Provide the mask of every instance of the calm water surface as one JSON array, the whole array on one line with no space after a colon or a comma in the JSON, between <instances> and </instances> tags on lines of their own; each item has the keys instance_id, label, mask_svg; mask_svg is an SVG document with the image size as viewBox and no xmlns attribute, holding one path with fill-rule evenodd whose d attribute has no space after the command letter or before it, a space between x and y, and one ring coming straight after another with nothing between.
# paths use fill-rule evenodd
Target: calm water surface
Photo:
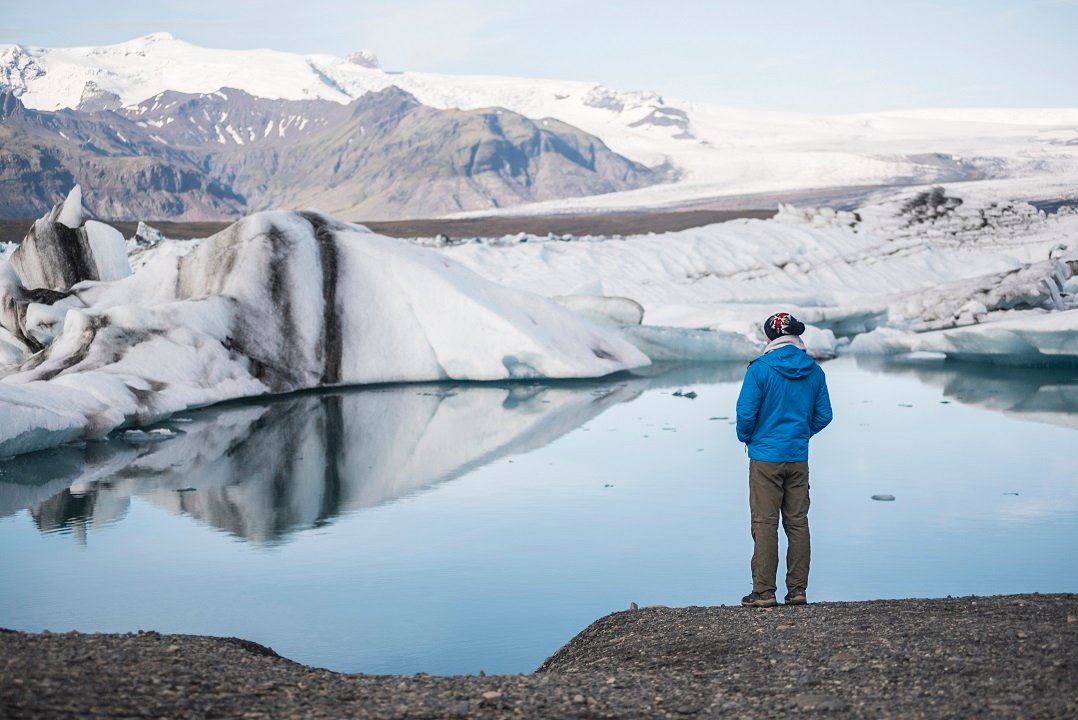
<instances>
[{"instance_id":1,"label":"calm water surface","mask_svg":"<svg viewBox=\"0 0 1078 720\"><path fill-rule=\"evenodd\" d=\"M176 433L161 443L130 436L0 462L0 626L33 631L157 631L238 636L261 642L293 660L337 670L379 673L527 673L592 620L629 605L731 605L750 589L746 457L731 426L743 365L681 368L599 382L499 385L410 385L293 396L191 412L164 425ZM837 421L812 446L813 559L810 601L1078 590L1078 469L1078 371L1010 370L943 362L870 363L845 357L825 364ZM894 494L894 502L873 501L873 494Z\"/></svg>"}]
</instances>

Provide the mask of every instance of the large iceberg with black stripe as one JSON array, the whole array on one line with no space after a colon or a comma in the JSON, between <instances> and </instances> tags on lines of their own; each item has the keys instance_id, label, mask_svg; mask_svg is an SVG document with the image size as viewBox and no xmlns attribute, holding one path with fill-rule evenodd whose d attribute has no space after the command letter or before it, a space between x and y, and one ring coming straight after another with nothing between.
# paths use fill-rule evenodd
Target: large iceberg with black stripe
<instances>
[{"instance_id":1,"label":"large iceberg with black stripe","mask_svg":"<svg viewBox=\"0 0 1078 720\"><path fill-rule=\"evenodd\" d=\"M29 288L26 278L39 282L59 255L44 244L27 241L0 261L0 290L3 294L1 358L9 364L0 382L0 457L100 436L118 427L148 424L180 410L230 399L335 385L417 381L595 377L649 364L648 358L614 330L595 325L552 301L527 292L498 285L435 252L312 212L259 212L202 241L162 242L130 258L137 270L117 279L103 279L126 271L117 261L115 244L83 243L74 275L52 272L60 285L77 279L71 287ZM60 220L81 224L81 214L61 207L35 227L43 237ZM65 225L57 241L71 241L73 228Z\"/></svg>"}]
</instances>

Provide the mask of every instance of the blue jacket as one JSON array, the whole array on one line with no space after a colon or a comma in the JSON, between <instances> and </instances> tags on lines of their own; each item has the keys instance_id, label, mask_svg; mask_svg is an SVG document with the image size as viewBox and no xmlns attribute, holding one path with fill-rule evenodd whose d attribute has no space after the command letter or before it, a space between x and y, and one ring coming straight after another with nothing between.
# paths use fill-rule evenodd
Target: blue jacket
<instances>
[{"instance_id":1,"label":"blue jacket","mask_svg":"<svg viewBox=\"0 0 1078 720\"><path fill-rule=\"evenodd\" d=\"M751 459L773 462L798 462L808 460L808 440L831 422L832 414L824 371L803 349L786 344L750 362L738 399L736 409L736 428L738 440L748 444L748 454Z\"/></svg>"}]
</instances>

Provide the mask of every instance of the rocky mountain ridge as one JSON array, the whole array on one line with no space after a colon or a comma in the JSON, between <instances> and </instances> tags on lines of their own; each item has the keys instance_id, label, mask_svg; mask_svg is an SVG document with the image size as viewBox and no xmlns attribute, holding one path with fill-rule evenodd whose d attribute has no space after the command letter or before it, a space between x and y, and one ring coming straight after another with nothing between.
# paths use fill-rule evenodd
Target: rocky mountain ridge
<instances>
[{"instance_id":1,"label":"rocky mountain ridge","mask_svg":"<svg viewBox=\"0 0 1078 720\"><path fill-rule=\"evenodd\" d=\"M326 100L272 100L230 88L199 94L166 91L130 107L119 107L118 98L104 91L86 94L80 108L46 112L27 108L12 92L0 92L0 217L27 217L41 214L72 185L82 181L88 188L86 202L97 214L115 219L160 218L195 220L226 218L277 207L315 207L356 220L418 217L644 187L664 179L664 174L613 153L602 141L556 119L533 120L501 108L464 111L432 109L394 86L343 104Z\"/></svg>"}]
</instances>

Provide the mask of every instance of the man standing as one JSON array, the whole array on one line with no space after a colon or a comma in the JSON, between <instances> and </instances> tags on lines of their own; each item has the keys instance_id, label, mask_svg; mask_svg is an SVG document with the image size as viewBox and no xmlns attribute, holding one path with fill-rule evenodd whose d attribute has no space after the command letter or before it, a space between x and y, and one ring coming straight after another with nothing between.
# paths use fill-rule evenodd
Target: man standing
<instances>
[{"instance_id":1,"label":"man standing","mask_svg":"<svg viewBox=\"0 0 1078 720\"><path fill-rule=\"evenodd\" d=\"M751 563L753 591L742 599L742 605L749 607L774 607L777 603L775 595L778 558L778 521L780 512L788 542L785 604L791 605L805 604L810 560L808 447L810 438L832 422L832 414L824 372L807 353L800 337L806 326L787 313L778 313L768 318L763 327L769 341L762 355L750 363L737 402L736 432L739 440L746 443L750 460L749 495L754 550Z\"/></svg>"}]
</instances>

